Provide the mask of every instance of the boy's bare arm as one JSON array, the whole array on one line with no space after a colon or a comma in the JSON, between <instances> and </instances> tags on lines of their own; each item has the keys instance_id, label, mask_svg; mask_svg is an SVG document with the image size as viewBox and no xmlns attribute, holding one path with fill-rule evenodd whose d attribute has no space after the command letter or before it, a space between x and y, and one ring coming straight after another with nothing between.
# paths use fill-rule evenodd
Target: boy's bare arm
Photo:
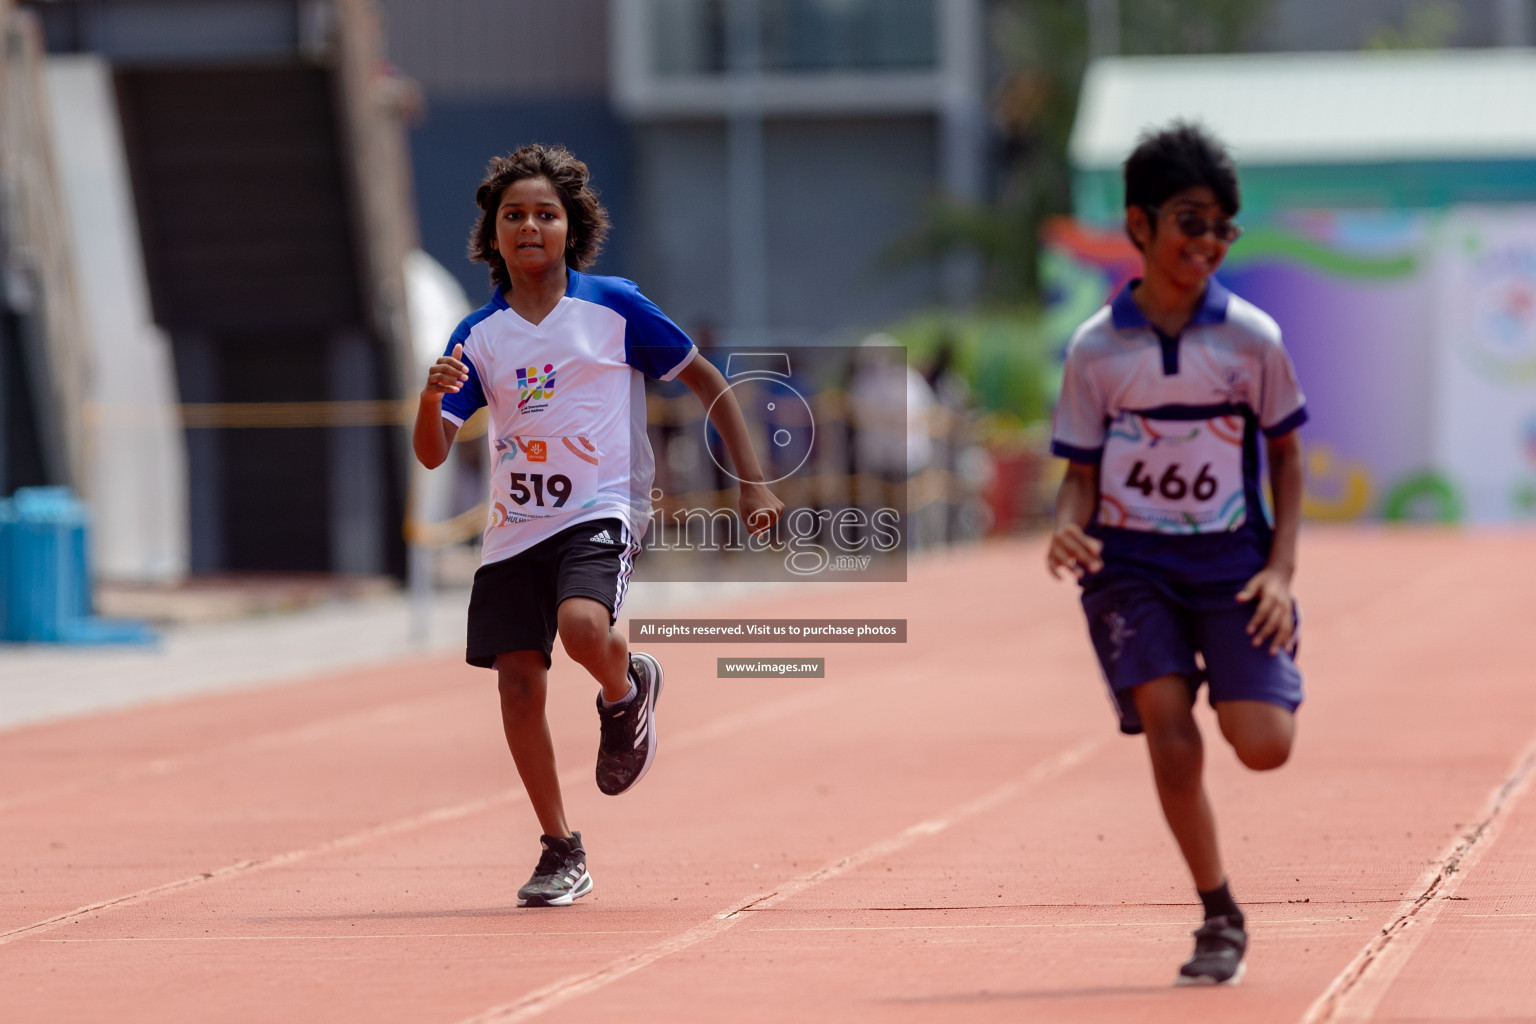
<instances>
[{"instance_id":1,"label":"boy's bare arm","mask_svg":"<svg viewBox=\"0 0 1536 1024\"><path fill-rule=\"evenodd\" d=\"M1296 553L1304 483L1301 445L1299 432L1294 430L1280 438L1267 440L1266 448L1274 506L1275 522L1274 541L1268 567L1283 571L1288 583L1296 568Z\"/></svg>"},{"instance_id":2,"label":"boy's bare arm","mask_svg":"<svg viewBox=\"0 0 1536 1024\"><path fill-rule=\"evenodd\" d=\"M1290 584L1296 568L1296 554L1303 489L1302 450L1298 431L1293 431L1279 438L1267 439L1266 448L1274 507L1275 524L1272 548L1266 567L1250 580L1238 596L1239 601L1254 602L1254 613L1247 628L1255 646L1270 645L1271 654L1290 647L1294 632L1294 611Z\"/></svg>"},{"instance_id":3,"label":"boy's bare arm","mask_svg":"<svg viewBox=\"0 0 1536 1024\"><path fill-rule=\"evenodd\" d=\"M1079 578L1102 569L1102 542L1087 535L1085 529L1091 519L1097 502L1099 469L1097 465L1069 461L1058 495L1056 521L1047 556L1047 566L1053 577L1059 578L1060 570L1065 568Z\"/></svg>"},{"instance_id":4,"label":"boy's bare arm","mask_svg":"<svg viewBox=\"0 0 1536 1024\"><path fill-rule=\"evenodd\" d=\"M711 421L719 432L732 460L740 486L740 513L750 532L761 533L771 528L783 511L784 503L767 488L739 406L719 370L704 358L695 357L677 376L694 393L711 415Z\"/></svg>"},{"instance_id":5,"label":"boy's bare arm","mask_svg":"<svg viewBox=\"0 0 1536 1024\"><path fill-rule=\"evenodd\" d=\"M456 345L452 355L441 356L429 370L428 381L420 397L412 435L413 451L422 465L429 469L435 469L445 461L459 427L442 416L441 405L443 394L457 392L468 377L468 369L458 358L462 353L463 345Z\"/></svg>"}]
</instances>

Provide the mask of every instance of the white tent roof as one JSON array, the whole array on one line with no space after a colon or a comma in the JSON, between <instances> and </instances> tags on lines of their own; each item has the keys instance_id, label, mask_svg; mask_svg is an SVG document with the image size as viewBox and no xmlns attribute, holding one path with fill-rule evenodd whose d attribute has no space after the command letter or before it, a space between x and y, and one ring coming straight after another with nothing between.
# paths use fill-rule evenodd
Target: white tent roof
<instances>
[{"instance_id":1,"label":"white tent roof","mask_svg":"<svg viewBox=\"0 0 1536 1024\"><path fill-rule=\"evenodd\" d=\"M1143 130L1180 118L1198 121L1221 137L1243 164L1352 163L1393 160L1536 157L1536 51L1526 49L1419 51L1108 58L1094 61L1087 71L1070 146L1071 159L1079 169L1119 167Z\"/></svg>"}]
</instances>

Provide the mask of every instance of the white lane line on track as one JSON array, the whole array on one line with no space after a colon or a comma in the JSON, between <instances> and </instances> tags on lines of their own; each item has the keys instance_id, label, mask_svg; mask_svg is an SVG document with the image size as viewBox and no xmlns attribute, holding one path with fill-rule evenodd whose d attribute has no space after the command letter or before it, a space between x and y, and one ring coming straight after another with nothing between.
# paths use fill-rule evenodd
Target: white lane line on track
<instances>
[{"instance_id":1,"label":"white lane line on track","mask_svg":"<svg viewBox=\"0 0 1536 1024\"><path fill-rule=\"evenodd\" d=\"M31 924L0 932L0 947L93 914L138 904L175 892L263 870L291 865L314 857L345 850L433 825L460 820L525 797L525 792L520 788L507 790L439 808L354 832L319 844L263 858L248 859L216 869L82 906ZM684 750L829 703L843 694L843 686L827 686L760 706L752 711L729 715L678 735L664 744L668 750ZM590 775L590 767L570 770L561 776L562 787L579 784Z\"/></svg>"},{"instance_id":2,"label":"white lane line on track","mask_svg":"<svg viewBox=\"0 0 1536 1024\"><path fill-rule=\"evenodd\" d=\"M773 890L743 899L682 933L594 969L569 976L530 992L516 1001L494 1007L465 1020L459 1024L511 1024L537 1017L570 1001L614 983L666 957L720 935L747 918L749 911L769 908L869 862L894 854L923 838L930 837L995 808L1034 785L1061 774L1086 760L1103 742L1097 738L1085 740L1033 767L1029 772L958 807L943 816L914 824L893 836L807 874L790 879Z\"/></svg>"},{"instance_id":3,"label":"white lane line on track","mask_svg":"<svg viewBox=\"0 0 1536 1024\"><path fill-rule=\"evenodd\" d=\"M395 933L359 934L324 934L161 936L127 936L84 938L42 938L39 942L56 944L107 943L231 942L397 940L464 938L479 940L502 939L541 939L558 936L622 935L645 935L664 934L664 929L612 929L608 930L585 930L514 932Z\"/></svg>"},{"instance_id":4,"label":"white lane line on track","mask_svg":"<svg viewBox=\"0 0 1536 1024\"><path fill-rule=\"evenodd\" d=\"M1419 894L1403 901L1380 931L1329 984L1301 1018L1301 1024L1335 1024L1370 1020L1395 979L1428 933L1443 908L1484 853L1495 844L1503 824L1536 776L1536 740L1532 741L1516 759L1512 770L1489 795L1477 824L1457 838L1420 878L1413 888Z\"/></svg>"},{"instance_id":5,"label":"white lane line on track","mask_svg":"<svg viewBox=\"0 0 1536 1024\"><path fill-rule=\"evenodd\" d=\"M806 926L758 926L757 931L770 932L831 932L965 930L1061 930L1143 928L1168 929L1170 920L1150 921L1054 922L1050 923L1032 922L957 924ZM1351 922L1356 918L1342 917L1311 918L1265 923L1265 935L1269 936L1289 926L1328 924Z\"/></svg>"},{"instance_id":6,"label":"white lane line on track","mask_svg":"<svg viewBox=\"0 0 1536 1024\"><path fill-rule=\"evenodd\" d=\"M357 847L376 840L410 832L429 825L458 820L515 800L524 795L522 790L506 790L501 792L433 810L356 832L312 846L267 857L243 860L216 870L186 877L130 893L89 904L35 923L0 933L0 945L5 945L95 913L139 904L163 895L254 872L289 865L316 856ZM571 784L576 778L562 778L562 784Z\"/></svg>"},{"instance_id":7,"label":"white lane line on track","mask_svg":"<svg viewBox=\"0 0 1536 1024\"><path fill-rule=\"evenodd\" d=\"M309 741L328 738L351 729L411 720L411 709L442 700L442 693L430 696L395 702L373 708L322 718L291 727L253 735L218 746L148 760L110 772L0 799L0 813L25 805L51 800L107 785L166 775L194 766L201 762L240 753L256 752Z\"/></svg>"},{"instance_id":8,"label":"white lane line on track","mask_svg":"<svg viewBox=\"0 0 1536 1024\"><path fill-rule=\"evenodd\" d=\"M579 937L602 935L663 935L665 929L607 929L515 932L492 931L439 933L405 933L130 936L39 938L37 942L57 944L129 944L172 943L373 941L465 938L478 940L539 939L564 936ZM805 933L828 932L1014 930L1078 930L1144 928L1167 929L1169 920L1156 921L1070 922L1044 923L1034 922L955 924L809 926L757 926L755 931ZM1353 917L1299 919L1265 924L1266 935L1272 935L1288 926L1353 923Z\"/></svg>"}]
</instances>

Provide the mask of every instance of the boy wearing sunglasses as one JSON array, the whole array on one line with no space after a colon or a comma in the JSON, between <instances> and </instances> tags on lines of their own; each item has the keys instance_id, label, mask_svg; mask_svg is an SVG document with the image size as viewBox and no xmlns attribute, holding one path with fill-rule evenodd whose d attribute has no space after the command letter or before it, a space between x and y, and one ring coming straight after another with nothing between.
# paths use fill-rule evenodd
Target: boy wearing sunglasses
<instances>
[{"instance_id":1,"label":"boy wearing sunglasses","mask_svg":"<svg viewBox=\"0 0 1536 1024\"><path fill-rule=\"evenodd\" d=\"M1240 207L1235 169L1222 145L1196 126L1178 123L1143 137L1124 165L1126 231L1142 255L1144 271L1078 329L1069 345L1053 428L1053 453L1068 460L1047 560L1053 576L1065 569L1080 579L1089 632L1125 734L1145 733L1161 808L1193 877L1204 913L1192 957L1179 968L1178 984L1234 984L1241 978L1247 941L1244 916L1230 892L1202 779L1203 745L1192 707L1204 683L1222 733L1245 766L1260 771L1281 767L1290 755L1303 680L1293 660L1298 620L1291 592L1302 489L1301 449L1297 429L1306 419L1303 397L1274 319L1226 289L1212 276L1240 231L1231 221ZM1266 456L1274 506L1272 523L1266 516L1259 475L1261 445Z\"/></svg>"}]
</instances>

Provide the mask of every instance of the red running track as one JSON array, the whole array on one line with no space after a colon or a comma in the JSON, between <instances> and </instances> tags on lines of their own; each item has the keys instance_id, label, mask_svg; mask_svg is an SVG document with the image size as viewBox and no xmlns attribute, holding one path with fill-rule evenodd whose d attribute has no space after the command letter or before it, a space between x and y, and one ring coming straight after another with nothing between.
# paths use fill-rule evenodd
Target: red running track
<instances>
[{"instance_id":1,"label":"red running track","mask_svg":"<svg viewBox=\"0 0 1536 1024\"><path fill-rule=\"evenodd\" d=\"M1273 774L1245 772L1210 730L1209 780L1235 889L1252 922L1250 969L1241 988L1191 991L1169 985L1199 911L1156 806L1141 742L1117 735L1071 587L1045 577L1038 541L994 545L914 562L907 585L808 587L792 596L703 614L907 617L907 645L657 645L668 672L657 768L631 795L603 798L590 778L597 734L591 683L557 654L550 713L573 822L586 836L596 891L571 909L516 910L514 893L537 857L537 827L501 743L492 676L443 657L0 733L0 1015L6 1022L487 1021L1110 1021L1501 1021L1536 1018L1536 804L1528 792L1536 731L1529 620L1536 534L1312 529L1303 541L1304 663L1310 691L1293 763ZM715 679L717 655L826 656L827 679L786 682Z\"/></svg>"}]
</instances>

